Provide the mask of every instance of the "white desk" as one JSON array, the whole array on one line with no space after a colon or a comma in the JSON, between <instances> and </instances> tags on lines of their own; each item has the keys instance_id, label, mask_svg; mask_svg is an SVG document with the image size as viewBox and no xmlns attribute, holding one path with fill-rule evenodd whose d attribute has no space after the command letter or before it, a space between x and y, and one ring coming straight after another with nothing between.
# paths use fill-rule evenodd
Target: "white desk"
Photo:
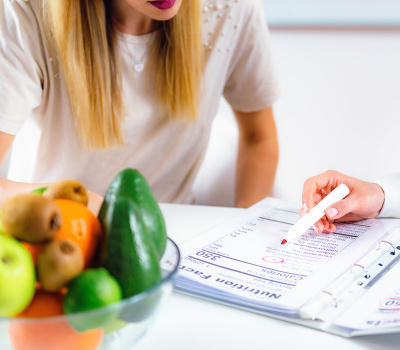
<instances>
[{"instance_id":1,"label":"white desk","mask_svg":"<svg viewBox=\"0 0 400 350\"><path fill-rule=\"evenodd\" d=\"M249 312L188 296L174 292L151 329L135 348L135 350L241 350L275 349L280 350L296 349L319 350L375 350L400 349L400 334L369 336L346 339L319 331ZM239 213L242 209L214 207L162 204L161 208L166 220L169 236L178 244L208 229Z\"/></svg>"}]
</instances>

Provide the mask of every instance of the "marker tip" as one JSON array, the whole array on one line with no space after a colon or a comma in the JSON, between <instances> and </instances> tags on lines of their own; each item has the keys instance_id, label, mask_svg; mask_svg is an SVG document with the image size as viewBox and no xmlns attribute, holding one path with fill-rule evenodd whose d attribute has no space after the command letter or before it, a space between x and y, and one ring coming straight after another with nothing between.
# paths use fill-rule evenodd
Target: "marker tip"
<instances>
[{"instance_id":1,"label":"marker tip","mask_svg":"<svg viewBox=\"0 0 400 350\"><path fill-rule=\"evenodd\" d=\"M281 243L282 244L288 243L287 242L287 240L285 239L283 239Z\"/></svg>"}]
</instances>

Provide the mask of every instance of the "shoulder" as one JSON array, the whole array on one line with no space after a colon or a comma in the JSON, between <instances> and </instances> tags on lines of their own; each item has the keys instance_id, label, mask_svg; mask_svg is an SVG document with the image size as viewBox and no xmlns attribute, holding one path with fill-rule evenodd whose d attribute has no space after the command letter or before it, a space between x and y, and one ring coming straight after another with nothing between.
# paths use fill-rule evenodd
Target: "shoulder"
<instances>
[{"instance_id":1,"label":"shoulder","mask_svg":"<svg viewBox=\"0 0 400 350\"><path fill-rule=\"evenodd\" d=\"M261 0L216 0L202 0L202 12L206 14L212 14L214 12L220 13L221 18L225 14L231 15L238 14L242 16L249 16L255 13L263 12L263 8Z\"/></svg>"},{"instance_id":2,"label":"shoulder","mask_svg":"<svg viewBox=\"0 0 400 350\"><path fill-rule=\"evenodd\" d=\"M4 23L6 25L0 27L1 32L10 32L13 30L21 30L38 29L38 16L40 5L38 0L0 0L0 23Z\"/></svg>"},{"instance_id":3,"label":"shoulder","mask_svg":"<svg viewBox=\"0 0 400 350\"><path fill-rule=\"evenodd\" d=\"M204 35L208 35L219 28L224 27L226 33L233 32L241 32L251 27L255 27L259 25L259 22L265 22L264 11L261 0L211 0L202 0L202 22Z\"/></svg>"},{"instance_id":4,"label":"shoulder","mask_svg":"<svg viewBox=\"0 0 400 350\"><path fill-rule=\"evenodd\" d=\"M28 1L20 0L0 0L0 50L5 50L12 44L14 48L19 47L24 51L30 51L35 48L42 36L39 21L39 13L40 5L38 0L32 0Z\"/></svg>"},{"instance_id":5,"label":"shoulder","mask_svg":"<svg viewBox=\"0 0 400 350\"><path fill-rule=\"evenodd\" d=\"M267 27L261 0L202 0L202 18L203 38L205 47L212 47L216 45L232 47L241 42L245 41L249 44L255 40L265 39L265 31Z\"/></svg>"},{"instance_id":6,"label":"shoulder","mask_svg":"<svg viewBox=\"0 0 400 350\"><path fill-rule=\"evenodd\" d=\"M214 6L219 5L221 5L217 7L222 7L229 8L235 6L237 6L243 9L252 9L252 8L261 6L262 8L262 0L209 0L202 0L201 2L202 6L208 6L211 8Z\"/></svg>"},{"instance_id":7,"label":"shoulder","mask_svg":"<svg viewBox=\"0 0 400 350\"><path fill-rule=\"evenodd\" d=\"M18 22L20 20L24 21L29 20L36 20L37 18L38 11L40 8L40 4L38 0L0 0L0 10L2 16L9 15L8 19Z\"/></svg>"}]
</instances>

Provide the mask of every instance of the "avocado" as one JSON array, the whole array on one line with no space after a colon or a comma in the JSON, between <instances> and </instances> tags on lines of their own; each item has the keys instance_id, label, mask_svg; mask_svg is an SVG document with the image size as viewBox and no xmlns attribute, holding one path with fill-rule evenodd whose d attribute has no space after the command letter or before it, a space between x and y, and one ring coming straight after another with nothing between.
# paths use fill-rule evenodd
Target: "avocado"
<instances>
[{"instance_id":1,"label":"avocado","mask_svg":"<svg viewBox=\"0 0 400 350\"><path fill-rule=\"evenodd\" d=\"M166 247L167 237L166 227L164 218L157 201L148 182L144 176L137 169L126 168L118 173L111 183L106 194L98 216L100 222L103 222L108 211L110 204L119 198L126 197L133 201L137 206L144 224L156 247L158 258L161 258Z\"/></svg>"},{"instance_id":2,"label":"avocado","mask_svg":"<svg viewBox=\"0 0 400 350\"><path fill-rule=\"evenodd\" d=\"M161 270L157 252L153 240L149 235L146 226L143 221L140 209L133 201L128 198L121 197L110 203L104 220L104 224L106 235L103 254L103 260L101 264L106 269L114 276L121 286L123 297L126 298L142 292L148 289L159 282L162 278Z\"/></svg>"}]
</instances>

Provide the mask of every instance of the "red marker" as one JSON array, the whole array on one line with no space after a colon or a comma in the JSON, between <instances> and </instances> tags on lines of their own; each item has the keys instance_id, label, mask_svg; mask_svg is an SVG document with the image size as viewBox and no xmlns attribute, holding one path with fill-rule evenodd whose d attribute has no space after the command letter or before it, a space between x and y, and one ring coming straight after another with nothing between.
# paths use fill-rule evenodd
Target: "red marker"
<instances>
[{"instance_id":1,"label":"red marker","mask_svg":"<svg viewBox=\"0 0 400 350\"><path fill-rule=\"evenodd\" d=\"M292 226L291 226L281 244L289 243L299 239L301 235L305 233L309 228L325 215L325 210L331 205L341 200L347 196L350 191L348 187L344 184L340 184L331 192L325 197L321 201L299 220Z\"/></svg>"}]
</instances>

